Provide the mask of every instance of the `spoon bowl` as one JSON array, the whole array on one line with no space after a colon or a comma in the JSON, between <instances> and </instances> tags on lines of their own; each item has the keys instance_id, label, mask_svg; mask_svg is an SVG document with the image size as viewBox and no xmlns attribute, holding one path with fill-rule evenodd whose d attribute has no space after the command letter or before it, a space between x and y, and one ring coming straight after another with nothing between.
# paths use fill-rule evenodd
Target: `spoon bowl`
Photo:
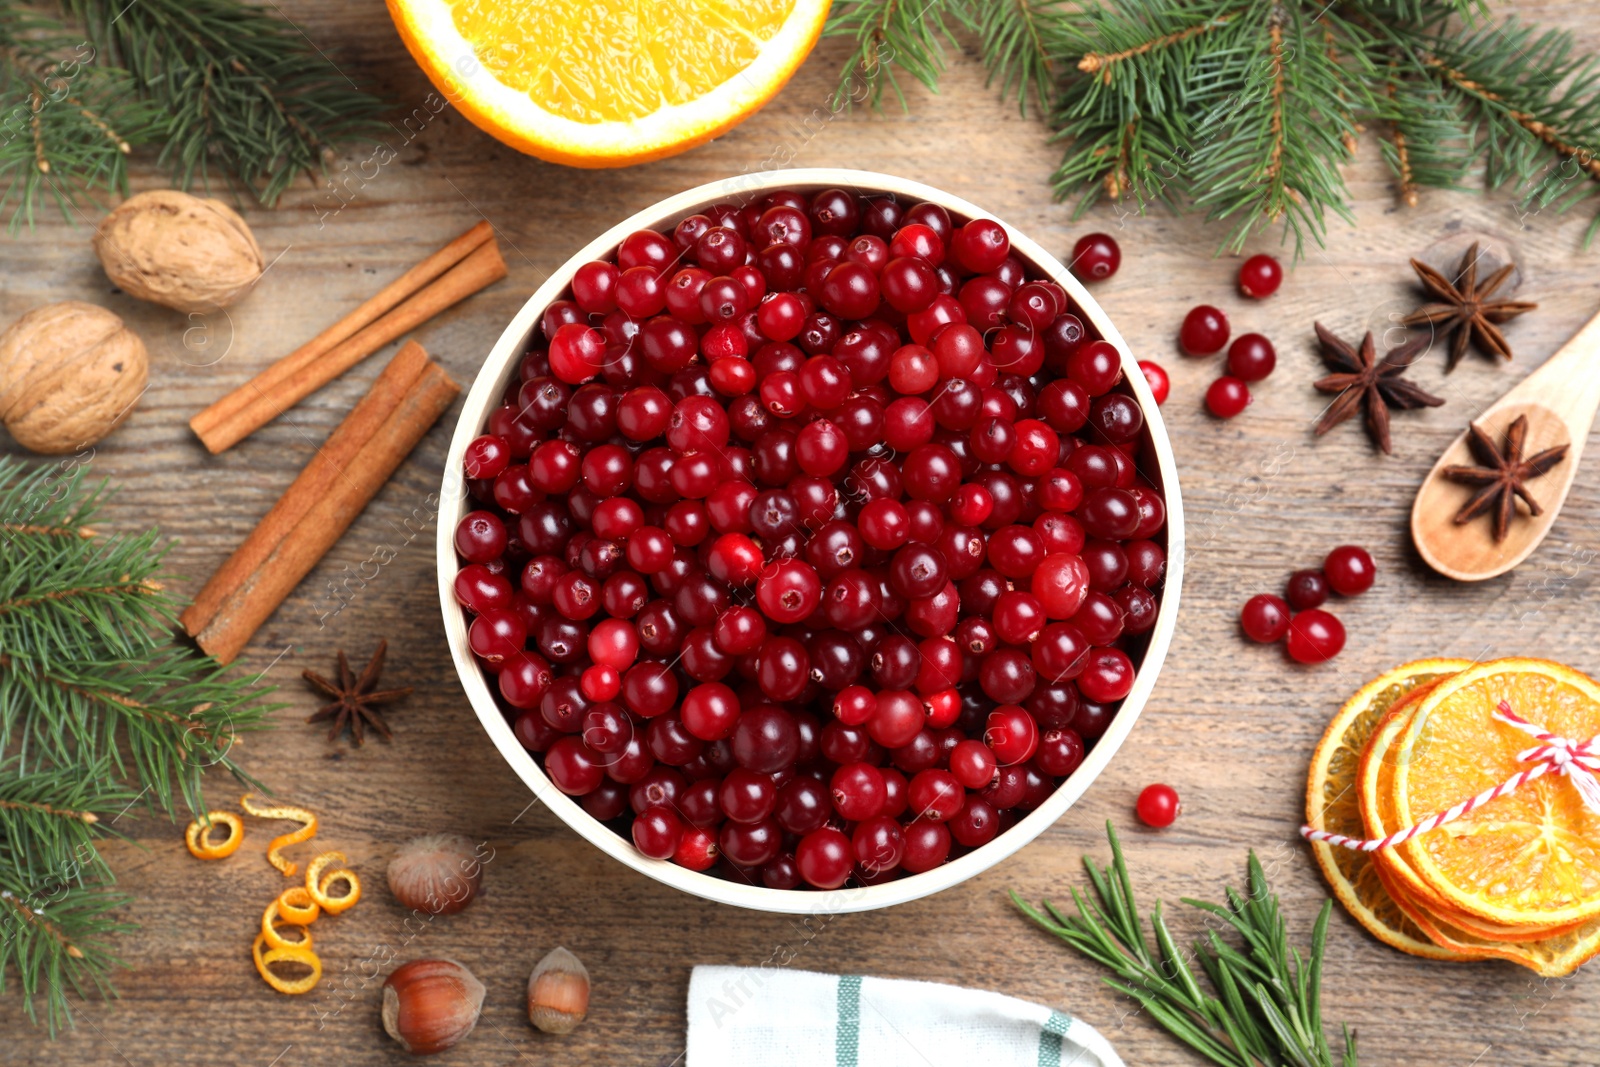
<instances>
[{"instance_id":1,"label":"spoon bowl","mask_svg":"<svg viewBox=\"0 0 1600 1067\"><path fill-rule=\"evenodd\" d=\"M1569 445L1566 455L1553 469L1529 482L1529 491L1541 504L1541 514L1532 516L1520 500L1504 541L1494 540L1493 523L1486 515L1458 525L1454 517L1473 494L1474 487L1449 480L1442 472L1452 465L1476 465L1465 429L1445 451L1420 486L1413 508L1410 527L1419 554L1435 571L1461 581L1481 581L1503 574L1525 560L1548 534L1572 486L1587 437L1600 404L1600 315L1596 315L1552 357L1473 421L1495 442L1503 442L1507 428L1521 415L1529 421L1523 457L1564 444Z\"/></svg>"}]
</instances>

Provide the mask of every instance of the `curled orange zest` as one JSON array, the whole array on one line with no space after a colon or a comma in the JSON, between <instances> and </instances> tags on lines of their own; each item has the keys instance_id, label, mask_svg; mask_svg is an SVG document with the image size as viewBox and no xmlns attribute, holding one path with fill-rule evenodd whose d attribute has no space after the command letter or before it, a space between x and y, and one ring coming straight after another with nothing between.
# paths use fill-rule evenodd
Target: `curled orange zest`
<instances>
[{"instance_id":1,"label":"curled orange zest","mask_svg":"<svg viewBox=\"0 0 1600 1067\"><path fill-rule=\"evenodd\" d=\"M267 939L265 934L258 934L253 943L252 953L256 967L261 976L273 989L286 994L303 994L313 989L320 980L322 969L320 958L308 948L291 945L282 948L268 947L264 949ZM298 963L310 968L310 974L296 979L283 978L269 969L276 963Z\"/></svg>"},{"instance_id":2,"label":"curled orange zest","mask_svg":"<svg viewBox=\"0 0 1600 1067\"><path fill-rule=\"evenodd\" d=\"M300 926L305 926L315 921L320 913L320 908L303 886L292 886L277 897L278 916L284 922Z\"/></svg>"},{"instance_id":3,"label":"curled orange zest","mask_svg":"<svg viewBox=\"0 0 1600 1067\"><path fill-rule=\"evenodd\" d=\"M337 850L320 854L308 863L306 874L306 890L313 900L328 914L338 914L351 907L359 901L361 894L361 883L354 872L344 867L326 870L331 864L343 864L347 857ZM329 896L329 889L340 880L346 881L350 888L345 895L337 897Z\"/></svg>"},{"instance_id":4,"label":"curled orange zest","mask_svg":"<svg viewBox=\"0 0 1600 1067\"><path fill-rule=\"evenodd\" d=\"M300 937L295 940L285 940L276 928L278 922L287 922L280 913L280 900L274 899L264 911L261 920L261 935L268 946L274 949L294 948L310 951L313 947L312 936L308 926L304 924L294 924L300 932Z\"/></svg>"},{"instance_id":5,"label":"curled orange zest","mask_svg":"<svg viewBox=\"0 0 1600 1067\"><path fill-rule=\"evenodd\" d=\"M227 812L211 812L206 815L204 824L199 820L192 821L186 828L185 839L188 850L197 858L207 860L221 859L232 855L241 845L244 831L242 821L236 816ZM228 836L219 842L212 841L209 836L211 830L218 825L226 827L229 832Z\"/></svg>"},{"instance_id":6,"label":"curled orange zest","mask_svg":"<svg viewBox=\"0 0 1600 1067\"><path fill-rule=\"evenodd\" d=\"M306 841L316 835L318 823L316 815L306 809L290 806L264 806L256 803L251 793L241 797L240 803L245 812L255 817L294 820L305 824L299 829L275 838L269 843L266 855L269 862L287 877L291 877L298 872L298 865L282 857L281 850L290 845Z\"/></svg>"}]
</instances>

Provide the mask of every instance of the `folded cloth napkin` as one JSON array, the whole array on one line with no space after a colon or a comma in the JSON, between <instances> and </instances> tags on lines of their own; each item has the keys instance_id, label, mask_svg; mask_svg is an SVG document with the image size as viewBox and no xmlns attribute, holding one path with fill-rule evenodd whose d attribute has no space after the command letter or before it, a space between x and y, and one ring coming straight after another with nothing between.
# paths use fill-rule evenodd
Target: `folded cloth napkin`
<instances>
[{"instance_id":1,"label":"folded cloth napkin","mask_svg":"<svg viewBox=\"0 0 1600 1067\"><path fill-rule=\"evenodd\" d=\"M936 983L829 974L765 967L698 966L693 969L688 998L687 1067L1069 1067L1122 1067L1122 1061L1103 1037L1089 1025L1046 1007L995 993Z\"/></svg>"}]
</instances>

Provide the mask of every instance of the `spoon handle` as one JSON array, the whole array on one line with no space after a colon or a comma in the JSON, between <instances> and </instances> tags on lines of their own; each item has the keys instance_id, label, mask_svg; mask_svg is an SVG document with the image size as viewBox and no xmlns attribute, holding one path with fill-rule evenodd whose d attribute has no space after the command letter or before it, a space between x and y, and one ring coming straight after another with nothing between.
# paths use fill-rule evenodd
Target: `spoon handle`
<instances>
[{"instance_id":1,"label":"spoon handle","mask_svg":"<svg viewBox=\"0 0 1600 1067\"><path fill-rule=\"evenodd\" d=\"M1570 429L1575 450L1581 448L1600 406L1600 313L1597 314L1540 367L1531 373L1483 414L1488 415L1508 405L1535 401L1560 416Z\"/></svg>"}]
</instances>

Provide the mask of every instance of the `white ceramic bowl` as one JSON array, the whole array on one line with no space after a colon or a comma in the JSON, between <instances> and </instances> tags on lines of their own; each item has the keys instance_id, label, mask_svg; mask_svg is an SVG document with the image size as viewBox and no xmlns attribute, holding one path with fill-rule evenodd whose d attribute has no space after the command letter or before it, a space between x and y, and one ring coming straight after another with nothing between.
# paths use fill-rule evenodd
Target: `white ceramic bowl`
<instances>
[{"instance_id":1,"label":"white ceramic bowl","mask_svg":"<svg viewBox=\"0 0 1600 1067\"><path fill-rule=\"evenodd\" d=\"M923 184L874 172L819 168L772 171L704 185L668 198L616 224L570 258L541 285L501 334L468 394L446 457L437 535L439 590L448 644L468 698L498 751L539 799L574 830L616 860L663 883L705 899L758 910L797 914L838 913L875 909L923 897L971 878L1014 853L1054 823L1083 793L1115 755L1151 694L1176 624L1184 558L1184 525L1174 458L1157 406L1128 347L1093 297L1063 265L1028 237L1007 225L1013 251L1043 275L1062 285L1096 331L1119 350L1127 379L1146 419L1146 455L1154 455L1158 469L1143 472L1163 490L1167 511L1166 542L1168 568L1157 617L1133 687L1107 730L1081 765L1041 806L989 843L931 871L867 887L848 887L833 891L777 890L727 880L641 855L632 844L556 789L530 753L520 744L467 644L467 618L453 596L453 578L460 565L453 546L453 532L467 506L461 471L466 445L481 433L493 408L501 401L546 306L563 295L579 265L611 255L624 237L641 228L668 230L679 220L718 202L744 203L776 189L811 191L834 187L936 203L960 218L994 217L973 204Z\"/></svg>"}]
</instances>

